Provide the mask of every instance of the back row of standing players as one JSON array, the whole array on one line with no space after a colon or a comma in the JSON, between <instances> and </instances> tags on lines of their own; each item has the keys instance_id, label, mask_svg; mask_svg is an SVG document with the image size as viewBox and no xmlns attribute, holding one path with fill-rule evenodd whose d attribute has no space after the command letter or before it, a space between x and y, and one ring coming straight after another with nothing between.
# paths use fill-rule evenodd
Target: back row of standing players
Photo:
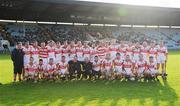
<instances>
[{"instance_id":1,"label":"back row of standing players","mask_svg":"<svg viewBox=\"0 0 180 106\"><path fill-rule=\"evenodd\" d=\"M142 74L147 67L148 65L148 70L153 70L152 73L156 73L160 66L161 66L162 74L166 74L166 65L168 52L167 49L162 42L158 44L154 41L148 43L145 41L141 44L138 42L135 43L122 41L121 43L111 42L106 42L92 43L84 42L83 45L81 41L76 42L72 41L69 43L66 41L62 43L58 42L50 41L48 41L47 45L44 41L38 47L38 43L39 42L35 41L30 45L27 41L23 47L23 50L25 54L24 57L24 67L27 67L30 62L30 57L33 57L33 63L35 64L39 64L39 59L43 59L43 65L48 66L46 67L51 67L49 60L53 61L56 66L56 64L60 65L62 64L62 68L66 68L67 65L69 61L74 59L74 57L77 57L77 60L81 61L88 60L92 63L92 68L93 70L98 72L101 68L100 67L104 66L104 70L108 70L114 67L114 70L119 72L122 73L122 68L126 70L126 74L130 75L134 73L130 69L132 65L135 66L140 69L138 73L138 74ZM63 60L60 58L64 57L64 59Z\"/></svg>"}]
</instances>

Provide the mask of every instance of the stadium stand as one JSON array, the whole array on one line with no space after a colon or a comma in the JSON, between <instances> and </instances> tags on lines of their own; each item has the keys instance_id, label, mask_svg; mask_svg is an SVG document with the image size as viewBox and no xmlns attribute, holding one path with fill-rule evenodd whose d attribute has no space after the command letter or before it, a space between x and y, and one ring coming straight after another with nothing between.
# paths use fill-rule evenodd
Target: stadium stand
<instances>
[{"instance_id":1,"label":"stadium stand","mask_svg":"<svg viewBox=\"0 0 180 106\"><path fill-rule=\"evenodd\" d=\"M9 41L11 46L12 46L16 43L14 42L23 41L21 42L37 40L38 42L47 41L51 39L55 41L74 40L79 40L83 41L88 40L98 40L108 38L112 39L115 38L119 40L128 41L138 41L140 42L144 40L153 40L158 42L163 41L164 41L169 50L170 49L180 49L180 30L178 29L169 29L149 28L131 28L115 27L95 26L83 26L63 25L56 25L36 24L25 24L25 25L18 23L1 23L0 38L2 40L7 40Z\"/></svg>"}]
</instances>

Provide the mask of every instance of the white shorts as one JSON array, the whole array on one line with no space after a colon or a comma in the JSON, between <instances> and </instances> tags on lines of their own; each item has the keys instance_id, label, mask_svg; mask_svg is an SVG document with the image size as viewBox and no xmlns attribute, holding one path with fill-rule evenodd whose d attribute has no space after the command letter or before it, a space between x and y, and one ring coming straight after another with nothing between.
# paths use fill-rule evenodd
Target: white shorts
<instances>
[{"instance_id":1,"label":"white shorts","mask_svg":"<svg viewBox=\"0 0 180 106\"><path fill-rule=\"evenodd\" d=\"M61 60L61 55L56 55L55 62L56 64L60 62Z\"/></svg>"},{"instance_id":2,"label":"white shorts","mask_svg":"<svg viewBox=\"0 0 180 106\"><path fill-rule=\"evenodd\" d=\"M157 63L162 64L164 64L166 60L166 57L164 56L158 56L157 59Z\"/></svg>"},{"instance_id":3,"label":"white shorts","mask_svg":"<svg viewBox=\"0 0 180 106\"><path fill-rule=\"evenodd\" d=\"M24 66L28 64L30 61L30 55L24 55Z\"/></svg>"},{"instance_id":4,"label":"white shorts","mask_svg":"<svg viewBox=\"0 0 180 106\"><path fill-rule=\"evenodd\" d=\"M137 72L138 75L140 75L144 74L144 69L138 69Z\"/></svg>"},{"instance_id":5,"label":"white shorts","mask_svg":"<svg viewBox=\"0 0 180 106\"><path fill-rule=\"evenodd\" d=\"M34 59L34 63L37 64L39 64L39 56L37 55L32 55L33 59Z\"/></svg>"},{"instance_id":6,"label":"white shorts","mask_svg":"<svg viewBox=\"0 0 180 106\"><path fill-rule=\"evenodd\" d=\"M134 55L133 57L133 61L136 62L139 60L139 55Z\"/></svg>"},{"instance_id":7,"label":"white shorts","mask_svg":"<svg viewBox=\"0 0 180 106\"><path fill-rule=\"evenodd\" d=\"M132 76L133 74L131 70L125 70L125 75L127 75Z\"/></svg>"},{"instance_id":8,"label":"white shorts","mask_svg":"<svg viewBox=\"0 0 180 106\"><path fill-rule=\"evenodd\" d=\"M25 76L27 77L28 76L36 76L38 74L34 72L25 72Z\"/></svg>"},{"instance_id":9,"label":"white shorts","mask_svg":"<svg viewBox=\"0 0 180 106\"><path fill-rule=\"evenodd\" d=\"M59 70L59 74L64 74L62 75L66 74L66 70Z\"/></svg>"},{"instance_id":10,"label":"white shorts","mask_svg":"<svg viewBox=\"0 0 180 106\"><path fill-rule=\"evenodd\" d=\"M122 68L116 68L116 66L114 71L118 74L123 74Z\"/></svg>"}]
</instances>

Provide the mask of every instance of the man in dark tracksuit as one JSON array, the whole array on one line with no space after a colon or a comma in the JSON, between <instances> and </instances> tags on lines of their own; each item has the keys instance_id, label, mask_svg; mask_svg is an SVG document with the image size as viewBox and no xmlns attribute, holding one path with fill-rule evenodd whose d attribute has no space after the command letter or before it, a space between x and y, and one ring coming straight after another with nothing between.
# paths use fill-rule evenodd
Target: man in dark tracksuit
<instances>
[{"instance_id":1,"label":"man in dark tracksuit","mask_svg":"<svg viewBox=\"0 0 180 106\"><path fill-rule=\"evenodd\" d=\"M79 79L82 73L81 68L81 62L77 60L77 56L74 56L74 58L68 62L69 66L69 70L70 80L73 79L73 75L77 74L77 78Z\"/></svg>"},{"instance_id":2,"label":"man in dark tracksuit","mask_svg":"<svg viewBox=\"0 0 180 106\"><path fill-rule=\"evenodd\" d=\"M91 79L92 75L92 64L89 60L88 58L85 58L84 62L82 62L83 70L83 77L85 77L87 79L89 75L89 79Z\"/></svg>"},{"instance_id":3,"label":"man in dark tracksuit","mask_svg":"<svg viewBox=\"0 0 180 106\"><path fill-rule=\"evenodd\" d=\"M16 48L12 51L11 56L11 58L13 62L14 70L14 82L16 81L16 77L18 73L19 81L21 81L21 76L23 68L24 53L22 49L22 44L20 41L18 44L17 42Z\"/></svg>"}]
</instances>

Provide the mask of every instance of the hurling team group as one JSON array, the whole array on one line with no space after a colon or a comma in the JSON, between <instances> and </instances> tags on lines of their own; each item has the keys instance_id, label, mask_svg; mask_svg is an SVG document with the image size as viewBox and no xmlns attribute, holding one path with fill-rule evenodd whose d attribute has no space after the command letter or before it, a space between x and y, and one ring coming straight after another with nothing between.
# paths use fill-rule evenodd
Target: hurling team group
<instances>
[{"instance_id":1,"label":"hurling team group","mask_svg":"<svg viewBox=\"0 0 180 106\"><path fill-rule=\"evenodd\" d=\"M22 49L24 53L24 80L32 80L37 81L41 79L48 79L57 80L62 78L69 79L77 78L78 79L82 78L93 79L109 79L107 80L115 79L140 80L142 79L147 80L151 79L158 80L158 76L162 76L164 80L166 75L166 65L168 53L167 49L163 43L164 42L157 43L154 41L149 42L145 41L141 43L137 42L131 42L121 41L120 43L116 43L116 41L106 42L107 41L92 42L88 42L74 41L68 42L66 41L62 43L60 42L55 42L51 40L47 42L48 43L43 42L38 45L38 41L35 41L30 44L27 42L23 45Z\"/></svg>"}]
</instances>

